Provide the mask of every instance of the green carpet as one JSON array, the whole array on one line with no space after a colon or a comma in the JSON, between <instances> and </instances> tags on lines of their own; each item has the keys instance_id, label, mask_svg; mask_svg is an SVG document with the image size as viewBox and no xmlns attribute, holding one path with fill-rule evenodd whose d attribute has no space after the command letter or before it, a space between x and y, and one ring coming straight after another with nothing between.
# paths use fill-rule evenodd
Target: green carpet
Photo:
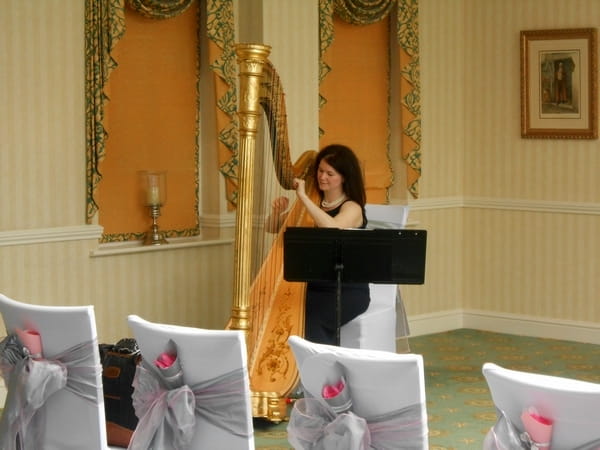
<instances>
[{"instance_id":1,"label":"green carpet","mask_svg":"<svg viewBox=\"0 0 600 450\"><path fill-rule=\"evenodd\" d=\"M422 354L424 359L427 406L429 421L429 442L431 450L443 450L481 449L484 436L496 419L495 410L481 371L483 363L490 362L512 369L566 377L600 383L600 346L560 340L534 338L466 329L410 338L410 348L413 353ZM291 448L286 439L286 422L276 425L261 421L255 421L256 450L278 450Z\"/></svg>"}]
</instances>

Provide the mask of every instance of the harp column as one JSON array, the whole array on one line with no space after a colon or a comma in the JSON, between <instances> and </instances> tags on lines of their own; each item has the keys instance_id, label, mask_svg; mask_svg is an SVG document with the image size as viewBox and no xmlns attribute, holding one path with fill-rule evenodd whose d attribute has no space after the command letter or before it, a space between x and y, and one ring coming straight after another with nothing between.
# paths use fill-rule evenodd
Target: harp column
<instances>
[{"instance_id":1,"label":"harp column","mask_svg":"<svg viewBox=\"0 0 600 450\"><path fill-rule=\"evenodd\" d=\"M238 165L239 169L238 196L236 218L236 232L234 248L234 269L233 301L231 323L231 328L246 331L250 330L249 316L250 312L249 295L251 280L251 248L253 205L253 190L252 175L254 171L254 157L256 146L256 140L258 127L262 113L259 98L264 65L270 53L270 46L254 44L238 44L236 48L239 70L239 107L238 111L239 125L239 134Z\"/></svg>"}]
</instances>

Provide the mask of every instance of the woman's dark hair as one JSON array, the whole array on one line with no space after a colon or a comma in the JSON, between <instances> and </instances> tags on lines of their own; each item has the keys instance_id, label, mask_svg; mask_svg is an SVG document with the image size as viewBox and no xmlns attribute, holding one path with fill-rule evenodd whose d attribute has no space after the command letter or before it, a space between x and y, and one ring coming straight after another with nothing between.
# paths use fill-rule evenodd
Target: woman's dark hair
<instances>
[{"instance_id":1,"label":"woman's dark hair","mask_svg":"<svg viewBox=\"0 0 600 450\"><path fill-rule=\"evenodd\" d=\"M345 194L352 200L359 204L363 210L366 202L366 196L362 172L359 162L355 154L349 147L338 144L334 144L324 147L317 155L315 165L315 182L322 201L323 193L318 187L318 168L321 161L324 160L338 172L343 178L343 183L342 187Z\"/></svg>"}]
</instances>

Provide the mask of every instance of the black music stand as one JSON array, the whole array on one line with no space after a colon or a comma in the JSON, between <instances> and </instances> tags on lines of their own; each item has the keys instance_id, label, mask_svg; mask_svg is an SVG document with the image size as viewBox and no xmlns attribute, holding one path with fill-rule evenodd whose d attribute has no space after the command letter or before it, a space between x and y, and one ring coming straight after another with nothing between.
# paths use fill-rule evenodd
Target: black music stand
<instances>
[{"instance_id":1,"label":"black music stand","mask_svg":"<svg viewBox=\"0 0 600 450\"><path fill-rule=\"evenodd\" d=\"M399 284L424 284L426 248L426 230L382 229L375 230L297 227L288 227L284 233L284 280L306 282L315 281L336 281L336 344L340 346L341 310L341 286L343 282L357 282Z\"/></svg>"}]
</instances>

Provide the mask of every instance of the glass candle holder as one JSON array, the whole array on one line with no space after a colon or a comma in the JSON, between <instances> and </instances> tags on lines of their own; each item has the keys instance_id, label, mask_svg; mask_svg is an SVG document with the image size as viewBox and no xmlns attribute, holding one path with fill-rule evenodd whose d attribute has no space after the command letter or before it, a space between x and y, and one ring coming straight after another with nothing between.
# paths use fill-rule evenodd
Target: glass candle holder
<instances>
[{"instance_id":1,"label":"glass candle holder","mask_svg":"<svg viewBox=\"0 0 600 450\"><path fill-rule=\"evenodd\" d=\"M166 200L166 171L143 171L142 174L143 182L145 186L145 202L146 206L163 206Z\"/></svg>"},{"instance_id":2,"label":"glass candle holder","mask_svg":"<svg viewBox=\"0 0 600 450\"><path fill-rule=\"evenodd\" d=\"M149 208L149 211L152 222L150 229L147 232L144 241L144 245L159 245L168 243L159 229L158 222L158 218L161 213L160 209L166 203L166 171L142 171L141 176L142 186L144 194L144 205Z\"/></svg>"}]
</instances>

